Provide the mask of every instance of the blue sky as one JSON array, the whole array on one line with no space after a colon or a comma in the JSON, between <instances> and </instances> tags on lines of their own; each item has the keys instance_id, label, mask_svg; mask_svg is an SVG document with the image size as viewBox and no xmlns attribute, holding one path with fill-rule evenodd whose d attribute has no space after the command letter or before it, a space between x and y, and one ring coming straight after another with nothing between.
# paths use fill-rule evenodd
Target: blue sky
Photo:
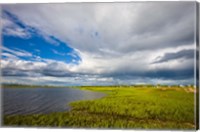
<instances>
[{"instance_id":1,"label":"blue sky","mask_svg":"<svg viewBox=\"0 0 200 132\"><path fill-rule=\"evenodd\" d=\"M159 2L157 3L114 3L110 4L106 3L64 4L11 4L2 6L2 20L3 24L2 37L3 41L2 50L2 59L1 63L4 83L11 83L57 85L106 85L129 84L194 84L194 54L195 44L194 37L195 33L194 29L195 25L195 2Z\"/></svg>"},{"instance_id":2,"label":"blue sky","mask_svg":"<svg viewBox=\"0 0 200 132\"><path fill-rule=\"evenodd\" d=\"M44 36L41 32L41 31L25 24L21 21L14 15L6 11L3 11L3 18L5 18L13 22L13 27L11 26L7 28L3 28L3 32L5 32L5 34L3 34L3 40L4 44L3 46L9 49L13 50L29 52L32 56L19 56L20 59L31 60L37 59L37 57L40 57L46 59L51 59L61 61L68 63L77 63L80 61L80 57L76 54L75 55L74 49L68 46L68 44L61 41L53 36ZM24 36L23 33L20 37L20 35L12 34L6 34L8 29L12 30L16 30L16 27L25 31L26 33ZM5 53L9 52L5 50ZM7 56L2 56L3 58Z\"/></svg>"}]
</instances>

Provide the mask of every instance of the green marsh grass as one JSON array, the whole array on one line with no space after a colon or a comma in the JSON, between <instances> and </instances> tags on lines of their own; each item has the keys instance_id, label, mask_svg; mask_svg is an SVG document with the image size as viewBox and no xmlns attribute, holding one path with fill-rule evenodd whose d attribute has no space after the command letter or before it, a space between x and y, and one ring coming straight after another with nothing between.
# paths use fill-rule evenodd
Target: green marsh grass
<instances>
[{"instance_id":1,"label":"green marsh grass","mask_svg":"<svg viewBox=\"0 0 200 132\"><path fill-rule=\"evenodd\" d=\"M10 116L8 115L4 115L3 122L4 126L25 126L58 127L93 128L118 128L141 129L195 129L194 120L194 88L190 88L170 87L161 87L157 88L153 87L144 87L140 88L128 87L108 87L80 87L80 89L85 90L89 90L98 92L102 92L108 95L104 97L99 99L83 101L78 101L70 103L72 110L68 112L64 112L47 114L21 115Z\"/></svg>"}]
</instances>

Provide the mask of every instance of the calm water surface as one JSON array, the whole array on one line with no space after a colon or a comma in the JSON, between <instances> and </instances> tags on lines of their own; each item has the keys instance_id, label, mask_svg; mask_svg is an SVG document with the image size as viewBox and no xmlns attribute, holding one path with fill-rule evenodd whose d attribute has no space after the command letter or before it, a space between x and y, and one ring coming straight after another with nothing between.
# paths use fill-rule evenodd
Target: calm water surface
<instances>
[{"instance_id":1,"label":"calm water surface","mask_svg":"<svg viewBox=\"0 0 200 132\"><path fill-rule=\"evenodd\" d=\"M102 93L89 91L70 88L5 88L4 87L2 97L3 95L3 114L9 114L13 115L20 114L34 114L45 113L43 114L54 112L61 112L70 110L70 106L68 104L73 101L82 100L86 100L100 98L104 96L104 94Z\"/></svg>"}]
</instances>

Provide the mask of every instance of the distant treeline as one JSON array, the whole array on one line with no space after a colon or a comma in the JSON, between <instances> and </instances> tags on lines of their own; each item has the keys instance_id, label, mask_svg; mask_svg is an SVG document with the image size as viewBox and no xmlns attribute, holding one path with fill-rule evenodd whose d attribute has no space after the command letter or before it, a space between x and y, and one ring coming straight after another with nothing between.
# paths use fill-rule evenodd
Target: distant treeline
<instances>
[{"instance_id":1,"label":"distant treeline","mask_svg":"<svg viewBox=\"0 0 200 132\"><path fill-rule=\"evenodd\" d=\"M76 86L79 87L83 87L81 88L88 87L194 87L194 85L165 85L159 84L155 85L149 84L139 84L137 85L114 85L100 86L88 86L90 85L86 86Z\"/></svg>"},{"instance_id":2,"label":"distant treeline","mask_svg":"<svg viewBox=\"0 0 200 132\"><path fill-rule=\"evenodd\" d=\"M4 88L49 88L62 87L67 87L65 86L59 86L45 85L33 85L19 84L1 84L1 87Z\"/></svg>"},{"instance_id":3,"label":"distant treeline","mask_svg":"<svg viewBox=\"0 0 200 132\"><path fill-rule=\"evenodd\" d=\"M45 85L34 85L18 84L2 84L1 87L6 88L39 88L37 87L42 88L57 88L55 87L61 88L65 88L69 87L74 88L87 88L85 87L89 88L88 87L94 88L93 87L117 87L115 88L124 87L136 87L134 88L141 87L150 87L148 88L152 87L150 88L155 87L194 87L194 85L165 85L157 84L159 85L146 84L130 85L111 85L99 86L101 85L93 86L90 85L86 86L88 85L82 86L61 86Z\"/></svg>"}]
</instances>

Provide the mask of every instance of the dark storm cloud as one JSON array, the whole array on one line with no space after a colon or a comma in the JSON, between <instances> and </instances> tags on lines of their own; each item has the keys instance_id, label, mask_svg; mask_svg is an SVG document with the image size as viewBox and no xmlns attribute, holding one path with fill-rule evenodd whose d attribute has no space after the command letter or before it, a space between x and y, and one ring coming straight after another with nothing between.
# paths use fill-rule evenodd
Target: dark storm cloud
<instances>
[{"instance_id":1,"label":"dark storm cloud","mask_svg":"<svg viewBox=\"0 0 200 132\"><path fill-rule=\"evenodd\" d=\"M186 50L182 50L176 53L168 53L164 54L164 56L156 58L158 59L158 60L152 63L160 63L169 61L174 60L181 59L179 58L186 59L194 59L194 50L193 49L190 49Z\"/></svg>"},{"instance_id":2,"label":"dark storm cloud","mask_svg":"<svg viewBox=\"0 0 200 132\"><path fill-rule=\"evenodd\" d=\"M21 69L21 68L13 66L8 66L10 67L5 68L7 67L2 68L2 76L12 76L27 77L31 77L44 76L61 77L72 77L75 75L72 73L70 73L62 69L58 70L58 68L56 71L55 66L53 69L52 67L50 68L47 66L44 67L39 69L40 68L34 68L30 69L26 68ZM31 63L28 64L31 65ZM25 68L27 66L26 64Z\"/></svg>"},{"instance_id":3,"label":"dark storm cloud","mask_svg":"<svg viewBox=\"0 0 200 132\"><path fill-rule=\"evenodd\" d=\"M2 69L2 76L28 76L26 70L25 72L23 71L18 70L11 68L4 68L6 69Z\"/></svg>"},{"instance_id":4,"label":"dark storm cloud","mask_svg":"<svg viewBox=\"0 0 200 132\"><path fill-rule=\"evenodd\" d=\"M45 70L40 71L42 75L47 76L60 77L73 77L73 74L71 73L60 70L47 69L43 69Z\"/></svg>"},{"instance_id":5,"label":"dark storm cloud","mask_svg":"<svg viewBox=\"0 0 200 132\"><path fill-rule=\"evenodd\" d=\"M192 66L187 68L181 69L161 69L148 71L140 72L135 71L131 72L130 71L128 72L125 71L125 72L122 71L113 73L109 73L102 75L101 73L101 76L106 77L112 77L116 79L124 80L129 79L144 78L148 78L157 79L155 78L164 79L171 79L175 80L190 79L194 77L194 67Z\"/></svg>"}]
</instances>

